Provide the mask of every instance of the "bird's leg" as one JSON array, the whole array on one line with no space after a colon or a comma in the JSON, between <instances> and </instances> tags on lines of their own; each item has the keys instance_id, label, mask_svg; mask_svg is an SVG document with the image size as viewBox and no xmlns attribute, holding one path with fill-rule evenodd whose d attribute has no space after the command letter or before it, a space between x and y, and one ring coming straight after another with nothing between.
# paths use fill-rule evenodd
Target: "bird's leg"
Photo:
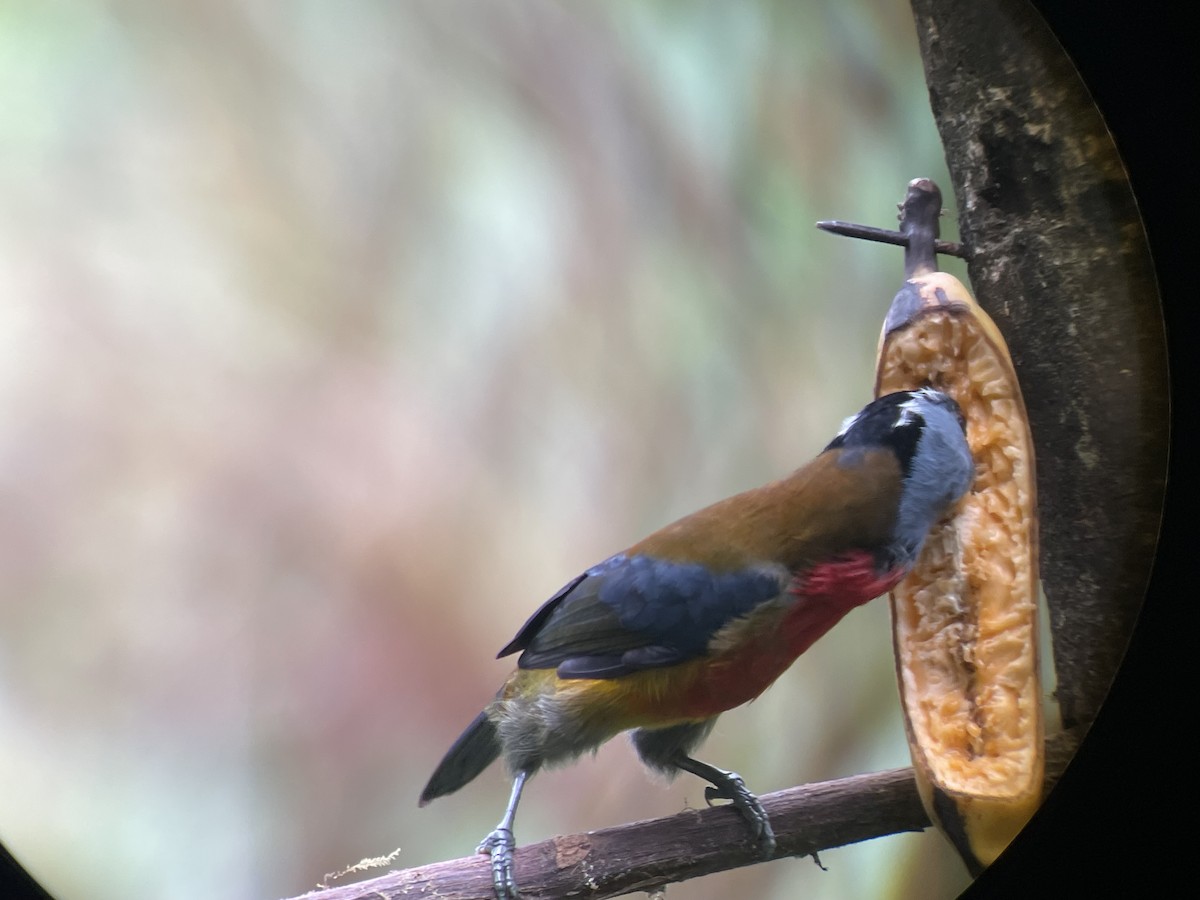
<instances>
[{"instance_id":1,"label":"bird's leg","mask_svg":"<svg viewBox=\"0 0 1200 900\"><path fill-rule=\"evenodd\" d=\"M513 854L515 847L515 841L512 829L517 808L525 782L528 776L528 771L523 770L516 773L510 798L503 817L499 824L478 846L476 852L490 856L494 890L497 900L520 900L520 894L516 885L513 870Z\"/></svg>"},{"instance_id":2,"label":"bird's leg","mask_svg":"<svg viewBox=\"0 0 1200 900\"><path fill-rule=\"evenodd\" d=\"M741 776L733 772L720 769L680 753L672 760L675 766L711 782L713 786L705 789L706 802L711 806L714 799L729 799L750 825L762 856L767 859L774 855L776 839L767 814L756 796L748 790Z\"/></svg>"}]
</instances>

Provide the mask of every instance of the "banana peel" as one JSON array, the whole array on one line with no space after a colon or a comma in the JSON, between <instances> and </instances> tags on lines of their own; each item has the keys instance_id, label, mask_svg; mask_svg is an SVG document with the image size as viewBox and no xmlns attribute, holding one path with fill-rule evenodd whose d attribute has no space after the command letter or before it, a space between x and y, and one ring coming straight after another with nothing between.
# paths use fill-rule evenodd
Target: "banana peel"
<instances>
[{"instance_id":1,"label":"banana peel","mask_svg":"<svg viewBox=\"0 0 1200 900\"><path fill-rule=\"evenodd\" d=\"M952 517L934 527L913 570L890 594L894 648L907 736L922 801L929 815L976 875L993 862L1041 804L1044 774L1044 740L1038 653L1038 540L1034 448L1023 399L1006 343L998 328L956 277L936 269L935 245L941 193L930 180L913 181L901 210L901 231L908 236L905 283L891 305L880 336L875 396L929 385L950 394L961 406L976 467L975 483Z\"/></svg>"}]
</instances>

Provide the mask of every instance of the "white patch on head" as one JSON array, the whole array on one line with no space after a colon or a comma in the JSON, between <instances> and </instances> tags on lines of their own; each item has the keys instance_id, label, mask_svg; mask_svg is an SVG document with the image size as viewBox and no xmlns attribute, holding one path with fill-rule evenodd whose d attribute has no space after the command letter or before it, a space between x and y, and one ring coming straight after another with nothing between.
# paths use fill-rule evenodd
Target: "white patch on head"
<instances>
[{"instance_id":1,"label":"white patch on head","mask_svg":"<svg viewBox=\"0 0 1200 900\"><path fill-rule=\"evenodd\" d=\"M898 405L899 415L892 428L900 428L914 423L914 415L917 414L924 398L919 391L909 399Z\"/></svg>"},{"instance_id":2,"label":"white patch on head","mask_svg":"<svg viewBox=\"0 0 1200 900\"><path fill-rule=\"evenodd\" d=\"M835 436L835 440L838 437L843 437L853 426L857 422L861 415L861 412L845 418L842 423L840 429Z\"/></svg>"},{"instance_id":3,"label":"white patch on head","mask_svg":"<svg viewBox=\"0 0 1200 900\"><path fill-rule=\"evenodd\" d=\"M921 400L937 406L944 406L948 395L930 386L925 386L914 392L914 402Z\"/></svg>"},{"instance_id":4,"label":"white patch on head","mask_svg":"<svg viewBox=\"0 0 1200 900\"><path fill-rule=\"evenodd\" d=\"M894 427L901 427L906 425L913 424L913 414L921 414L923 408L927 413L929 406L944 407L943 394L930 386L926 386L911 392L911 398L898 406L900 413Z\"/></svg>"}]
</instances>

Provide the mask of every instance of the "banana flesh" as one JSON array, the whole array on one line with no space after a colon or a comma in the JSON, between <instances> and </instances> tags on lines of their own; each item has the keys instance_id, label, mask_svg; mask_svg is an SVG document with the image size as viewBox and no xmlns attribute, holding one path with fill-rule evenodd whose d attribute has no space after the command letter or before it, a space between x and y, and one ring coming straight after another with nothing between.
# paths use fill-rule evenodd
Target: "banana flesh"
<instances>
[{"instance_id":1,"label":"banana flesh","mask_svg":"<svg viewBox=\"0 0 1200 900\"><path fill-rule=\"evenodd\" d=\"M878 347L876 395L930 385L955 397L966 417L968 442L977 465L974 485L953 516L934 528L913 571L891 593L894 650L907 735L922 800L932 821L948 836L974 875L991 865L1041 803L1044 772L1044 741L1038 656L1038 562L1037 507L1033 444L1021 392L1006 344L995 324L956 277L933 269L933 253L911 257L908 278L889 310Z\"/></svg>"}]
</instances>

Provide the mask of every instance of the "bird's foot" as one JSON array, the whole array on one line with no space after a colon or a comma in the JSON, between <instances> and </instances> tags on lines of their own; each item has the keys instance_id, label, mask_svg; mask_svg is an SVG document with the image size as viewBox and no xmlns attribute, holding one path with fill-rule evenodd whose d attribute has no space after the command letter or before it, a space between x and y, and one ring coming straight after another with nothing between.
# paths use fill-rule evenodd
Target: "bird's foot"
<instances>
[{"instance_id":1,"label":"bird's foot","mask_svg":"<svg viewBox=\"0 0 1200 900\"><path fill-rule=\"evenodd\" d=\"M716 786L705 788L705 801L711 806L714 800L723 799L731 801L750 825L762 857L771 858L774 854L776 846L776 839L767 814L758 799L746 786L743 779L737 773L718 770L718 776L708 775Z\"/></svg>"},{"instance_id":2,"label":"bird's foot","mask_svg":"<svg viewBox=\"0 0 1200 900\"><path fill-rule=\"evenodd\" d=\"M513 868L513 855L515 848L515 841L512 831L507 828L497 828L484 839L477 848L476 852L490 857L493 884L496 900L520 900L521 896L516 885Z\"/></svg>"}]
</instances>

